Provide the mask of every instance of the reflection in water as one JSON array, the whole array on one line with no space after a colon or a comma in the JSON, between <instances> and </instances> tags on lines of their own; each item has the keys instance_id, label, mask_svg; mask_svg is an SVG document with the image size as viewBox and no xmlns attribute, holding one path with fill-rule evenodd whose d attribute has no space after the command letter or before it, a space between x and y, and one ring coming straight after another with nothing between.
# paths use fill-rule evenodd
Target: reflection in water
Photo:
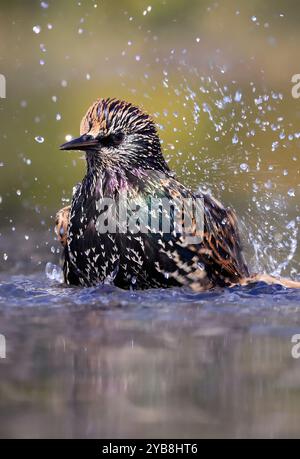
<instances>
[{"instance_id":1,"label":"reflection in water","mask_svg":"<svg viewBox=\"0 0 300 459\"><path fill-rule=\"evenodd\" d=\"M300 407L299 389L300 379L300 362L291 358L291 336L300 330L299 307L299 293L262 285L256 287L198 294L193 294L179 290L135 292L124 292L111 287L84 289L69 289L56 285L50 286L47 280L34 276L25 278L18 276L2 280L0 287L1 309L1 331L7 339L7 360L0 360L0 403L1 437L137 437L272 436L299 435Z\"/></svg>"}]
</instances>

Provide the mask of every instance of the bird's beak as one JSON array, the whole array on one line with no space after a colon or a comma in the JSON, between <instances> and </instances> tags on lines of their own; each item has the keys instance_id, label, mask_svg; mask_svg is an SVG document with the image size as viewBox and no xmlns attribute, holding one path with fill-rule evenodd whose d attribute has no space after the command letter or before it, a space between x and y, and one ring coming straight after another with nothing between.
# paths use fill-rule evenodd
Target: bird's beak
<instances>
[{"instance_id":1,"label":"bird's beak","mask_svg":"<svg viewBox=\"0 0 300 459\"><path fill-rule=\"evenodd\" d=\"M72 141L67 142L60 146L60 150L83 150L83 151L96 149L95 148L98 144L99 146L99 140L87 135L82 135L81 137L70 140Z\"/></svg>"}]
</instances>

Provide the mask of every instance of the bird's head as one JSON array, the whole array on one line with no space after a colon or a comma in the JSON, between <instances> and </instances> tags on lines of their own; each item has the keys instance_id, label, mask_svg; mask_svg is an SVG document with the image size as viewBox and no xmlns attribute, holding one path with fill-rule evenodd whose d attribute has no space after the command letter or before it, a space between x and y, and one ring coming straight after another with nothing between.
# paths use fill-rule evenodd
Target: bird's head
<instances>
[{"instance_id":1,"label":"bird's head","mask_svg":"<svg viewBox=\"0 0 300 459\"><path fill-rule=\"evenodd\" d=\"M159 138L153 120L139 108L127 102L115 99L99 99L91 105L86 114L83 118L80 127L80 137L72 140L62 145L60 150L81 150L85 151L88 164L91 168L104 167L112 167L131 168L138 167L163 171L168 171L168 167L162 155Z\"/></svg>"}]
</instances>

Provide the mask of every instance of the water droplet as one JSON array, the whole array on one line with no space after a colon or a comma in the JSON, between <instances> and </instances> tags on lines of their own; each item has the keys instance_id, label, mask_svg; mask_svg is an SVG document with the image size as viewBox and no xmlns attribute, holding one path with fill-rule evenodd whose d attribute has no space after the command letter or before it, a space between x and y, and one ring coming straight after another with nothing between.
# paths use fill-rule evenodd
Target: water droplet
<instances>
[{"instance_id":1,"label":"water droplet","mask_svg":"<svg viewBox=\"0 0 300 459\"><path fill-rule=\"evenodd\" d=\"M237 144L239 140L237 134L234 134L233 138L232 139L232 144Z\"/></svg>"},{"instance_id":2,"label":"water droplet","mask_svg":"<svg viewBox=\"0 0 300 459\"><path fill-rule=\"evenodd\" d=\"M45 269L45 273L48 279L51 280L61 283L65 282L64 281L62 269L60 267L48 262L46 265Z\"/></svg>"},{"instance_id":3,"label":"water droplet","mask_svg":"<svg viewBox=\"0 0 300 459\"><path fill-rule=\"evenodd\" d=\"M25 240L29 240L29 236L25 234L24 236Z\"/></svg>"},{"instance_id":4,"label":"water droplet","mask_svg":"<svg viewBox=\"0 0 300 459\"><path fill-rule=\"evenodd\" d=\"M295 197L295 191L292 187L292 189L288 190L287 194L291 197Z\"/></svg>"},{"instance_id":5,"label":"water droplet","mask_svg":"<svg viewBox=\"0 0 300 459\"><path fill-rule=\"evenodd\" d=\"M295 220L291 220L291 221L287 223L286 228L287 229L291 229L295 228L296 224Z\"/></svg>"},{"instance_id":6,"label":"water droplet","mask_svg":"<svg viewBox=\"0 0 300 459\"><path fill-rule=\"evenodd\" d=\"M144 17L146 14L147 16L147 13L151 12L152 8L152 6L148 6L143 12Z\"/></svg>"},{"instance_id":7,"label":"water droplet","mask_svg":"<svg viewBox=\"0 0 300 459\"><path fill-rule=\"evenodd\" d=\"M135 60L139 62L141 59L142 58L138 55L136 55L135 58Z\"/></svg>"},{"instance_id":8,"label":"water droplet","mask_svg":"<svg viewBox=\"0 0 300 459\"><path fill-rule=\"evenodd\" d=\"M47 9L49 7L48 3L47 3L44 1L41 2L41 6L43 9Z\"/></svg>"},{"instance_id":9,"label":"water droplet","mask_svg":"<svg viewBox=\"0 0 300 459\"><path fill-rule=\"evenodd\" d=\"M16 192L17 196L21 196L22 192L21 194L21 190L17 189L19 190L16 190Z\"/></svg>"},{"instance_id":10,"label":"water droplet","mask_svg":"<svg viewBox=\"0 0 300 459\"><path fill-rule=\"evenodd\" d=\"M251 18L252 22L256 22L257 21L257 17L253 15Z\"/></svg>"},{"instance_id":11,"label":"water droplet","mask_svg":"<svg viewBox=\"0 0 300 459\"><path fill-rule=\"evenodd\" d=\"M59 121L60 121L62 117L60 113L57 113L56 116L56 120Z\"/></svg>"},{"instance_id":12,"label":"water droplet","mask_svg":"<svg viewBox=\"0 0 300 459\"><path fill-rule=\"evenodd\" d=\"M264 185L266 189L272 189L273 185L271 181L272 180L268 180Z\"/></svg>"},{"instance_id":13,"label":"water droplet","mask_svg":"<svg viewBox=\"0 0 300 459\"><path fill-rule=\"evenodd\" d=\"M68 142L71 141L73 137L71 137L73 136L69 134L65 136L65 140Z\"/></svg>"},{"instance_id":14,"label":"water droplet","mask_svg":"<svg viewBox=\"0 0 300 459\"><path fill-rule=\"evenodd\" d=\"M240 164L240 169L243 171L247 172L249 171L249 167L247 163L244 163Z\"/></svg>"},{"instance_id":15,"label":"water droplet","mask_svg":"<svg viewBox=\"0 0 300 459\"><path fill-rule=\"evenodd\" d=\"M44 138L41 136L36 136L35 139L36 142L41 144L42 143L44 142Z\"/></svg>"},{"instance_id":16,"label":"water droplet","mask_svg":"<svg viewBox=\"0 0 300 459\"><path fill-rule=\"evenodd\" d=\"M3 256L4 261L7 261L8 257L7 253L4 253Z\"/></svg>"},{"instance_id":17,"label":"water droplet","mask_svg":"<svg viewBox=\"0 0 300 459\"><path fill-rule=\"evenodd\" d=\"M236 102L240 102L242 98L242 93L240 91L236 91L234 98L234 99Z\"/></svg>"},{"instance_id":18,"label":"water droplet","mask_svg":"<svg viewBox=\"0 0 300 459\"><path fill-rule=\"evenodd\" d=\"M33 26L33 29L32 29L35 34L39 34L41 31L41 27L38 25Z\"/></svg>"}]
</instances>

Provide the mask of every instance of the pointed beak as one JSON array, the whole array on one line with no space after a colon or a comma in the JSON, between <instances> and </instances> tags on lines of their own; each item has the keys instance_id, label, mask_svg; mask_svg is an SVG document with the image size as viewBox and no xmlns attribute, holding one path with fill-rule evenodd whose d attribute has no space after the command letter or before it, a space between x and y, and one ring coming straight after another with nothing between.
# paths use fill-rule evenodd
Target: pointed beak
<instances>
[{"instance_id":1,"label":"pointed beak","mask_svg":"<svg viewBox=\"0 0 300 459\"><path fill-rule=\"evenodd\" d=\"M91 136L86 135L82 135L81 137L73 139L70 141L65 143L60 146L60 150L84 150L82 151L91 150L95 150L97 146L98 144L99 146L99 140L95 139Z\"/></svg>"}]
</instances>

